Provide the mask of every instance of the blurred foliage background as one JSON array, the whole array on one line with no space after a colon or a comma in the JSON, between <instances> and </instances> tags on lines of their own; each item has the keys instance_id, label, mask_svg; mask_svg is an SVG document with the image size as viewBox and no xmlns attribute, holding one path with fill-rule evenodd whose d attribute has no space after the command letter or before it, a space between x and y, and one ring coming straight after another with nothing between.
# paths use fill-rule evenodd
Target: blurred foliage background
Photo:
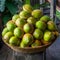
<instances>
[{"instance_id":1,"label":"blurred foliage background","mask_svg":"<svg viewBox=\"0 0 60 60\"><path fill-rule=\"evenodd\" d=\"M21 11L22 7L21 9L22 5L27 4L33 5L32 6L35 10L37 8L49 6L49 3L47 2L42 3L44 4L40 4L39 0L0 0L0 12L2 12L2 20L4 25L8 20L10 20L13 15ZM57 15L58 18L60 16L58 11L56 11Z\"/></svg>"},{"instance_id":2,"label":"blurred foliage background","mask_svg":"<svg viewBox=\"0 0 60 60\"><path fill-rule=\"evenodd\" d=\"M33 5L32 6L34 9L47 6L49 4L45 2L46 3L40 4L39 0L0 0L0 8L1 6L0 10L2 13L2 20L4 25L8 20L10 20L13 15L19 12L22 8L21 9L22 5L27 4Z\"/></svg>"}]
</instances>

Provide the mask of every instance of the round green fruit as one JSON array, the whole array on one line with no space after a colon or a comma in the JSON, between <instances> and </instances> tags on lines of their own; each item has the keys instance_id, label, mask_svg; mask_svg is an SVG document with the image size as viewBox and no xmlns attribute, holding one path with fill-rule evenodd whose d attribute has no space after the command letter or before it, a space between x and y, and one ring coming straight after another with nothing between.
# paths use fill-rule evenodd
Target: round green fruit
<instances>
[{"instance_id":1,"label":"round green fruit","mask_svg":"<svg viewBox=\"0 0 60 60\"><path fill-rule=\"evenodd\" d=\"M54 39L54 34L52 32L48 31L47 30L44 34L44 38L43 36L44 40L44 41L48 42L52 42L50 41Z\"/></svg>"},{"instance_id":2,"label":"round green fruit","mask_svg":"<svg viewBox=\"0 0 60 60\"><path fill-rule=\"evenodd\" d=\"M12 17L12 21L14 22L20 17L18 16L20 15L16 14Z\"/></svg>"},{"instance_id":3,"label":"round green fruit","mask_svg":"<svg viewBox=\"0 0 60 60\"><path fill-rule=\"evenodd\" d=\"M5 27L2 32L2 36L4 36L8 31L9 30Z\"/></svg>"},{"instance_id":4,"label":"round green fruit","mask_svg":"<svg viewBox=\"0 0 60 60\"><path fill-rule=\"evenodd\" d=\"M20 46L21 48L28 47L28 45L27 45L22 42L21 41Z\"/></svg>"},{"instance_id":5,"label":"round green fruit","mask_svg":"<svg viewBox=\"0 0 60 60\"><path fill-rule=\"evenodd\" d=\"M27 20L28 23L31 24L35 25L36 21L37 20L33 17L29 17Z\"/></svg>"},{"instance_id":6,"label":"round green fruit","mask_svg":"<svg viewBox=\"0 0 60 60\"><path fill-rule=\"evenodd\" d=\"M36 28L33 34L33 36L37 39L42 39L43 35L43 32L41 30L37 29Z\"/></svg>"},{"instance_id":7,"label":"round green fruit","mask_svg":"<svg viewBox=\"0 0 60 60\"><path fill-rule=\"evenodd\" d=\"M48 21L47 25L49 30L53 31L56 30L56 26L53 21Z\"/></svg>"},{"instance_id":8,"label":"round green fruit","mask_svg":"<svg viewBox=\"0 0 60 60\"><path fill-rule=\"evenodd\" d=\"M26 23L23 28L24 32L27 33L32 33L34 28L33 29L33 25Z\"/></svg>"},{"instance_id":9,"label":"round green fruit","mask_svg":"<svg viewBox=\"0 0 60 60\"><path fill-rule=\"evenodd\" d=\"M15 23L11 20L9 20L6 24L6 26L10 23Z\"/></svg>"},{"instance_id":10,"label":"round green fruit","mask_svg":"<svg viewBox=\"0 0 60 60\"><path fill-rule=\"evenodd\" d=\"M31 13L33 9L32 9L31 5L27 4L23 5L23 10L29 12L27 13Z\"/></svg>"},{"instance_id":11,"label":"round green fruit","mask_svg":"<svg viewBox=\"0 0 60 60\"><path fill-rule=\"evenodd\" d=\"M41 10L37 9L32 11L32 15L34 18L38 18L42 17L43 14Z\"/></svg>"},{"instance_id":12,"label":"round green fruit","mask_svg":"<svg viewBox=\"0 0 60 60\"><path fill-rule=\"evenodd\" d=\"M22 48L26 47L25 46L21 41L20 46Z\"/></svg>"},{"instance_id":13,"label":"round green fruit","mask_svg":"<svg viewBox=\"0 0 60 60\"><path fill-rule=\"evenodd\" d=\"M46 24L45 23L41 21L37 21L36 23L36 27L39 29L44 30L46 29Z\"/></svg>"},{"instance_id":14,"label":"round green fruit","mask_svg":"<svg viewBox=\"0 0 60 60\"><path fill-rule=\"evenodd\" d=\"M47 22L51 20L49 16L45 15L41 17L40 20L40 21Z\"/></svg>"},{"instance_id":15,"label":"round green fruit","mask_svg":"<svg viewBox=\"0 0 60 60\"><path fill-rule=\"evenodd\" d=\"M8 21L6 25L8 30L11 31L13 31L16 27L16 26L12 21Z\"/></svg>"},{"instance_id":16,"label":"round green fruit","mask_svg":"<svg viewBox=\"0 0 60 60\"><path fill-rule=\"evenodd\" d=\"M9 44L13 45L18 46L20 43L19 39L15 36L12 36L9 40Z\"/></svg>"},{"instance_id":17,"label":"round green fruit","mask_svg":"<svg viewBox=\"0 0 60 60\"><path fill-rule=\"evenodd\" d=\"M14 35L19 38L23 38L22 37L24 33L22 29L18 27L14 29Z\"/></svg>"},{"instance_id":18,"label":"round green fruit","mask_svg":"<svg viewBox=\"0 0 60 60\"><path fill-rule=\"evenodd\" d=\"M22 39L22 43L26 45L26 46L31 44L33 41L33 36L30 34L28 33L24 35Z\"/></svg>"},{"instance_id":19,"label":"round green fruit","mask_svg":"<svg viewBox=\"0 0 60 60\"><path fill-rule=\"evenodd\" d=\"M13 34L12 32L8 32L4 35L3 39L5 40L9 40L10 38L11 36L12 38Z\"/></svg>"},{"instance_id":20,"label":"round green fruit","mask_svg":"<svg viewBox=\"0 0 60 60\"><path fill-rule=\"evenodd\" d=\"M35 42L30 46L32 47L35 48L33 47L41 46L41 42L39 40L35 40Z\"/></svg>"},{"instance_id":21,"label":"round green fruit","mask_svg":"<svg viewBox=\"0 0 60 60\"><path fill-rule=\"evenodd\" d=\"M20 18L27 19L30 15L31 14L25 11L21 11L19 14Z\"/></svg>"},{"instance_id":22,"label":"round green fruit","mask_svg":"<svg viewBox=\"0 0 60 60\"><path fill-rule=\"evenodd\" d=\"M26 22L24 19L20 18L18 18L15 23L17 26L22 28Z\"/></svg>"}]
</instances>

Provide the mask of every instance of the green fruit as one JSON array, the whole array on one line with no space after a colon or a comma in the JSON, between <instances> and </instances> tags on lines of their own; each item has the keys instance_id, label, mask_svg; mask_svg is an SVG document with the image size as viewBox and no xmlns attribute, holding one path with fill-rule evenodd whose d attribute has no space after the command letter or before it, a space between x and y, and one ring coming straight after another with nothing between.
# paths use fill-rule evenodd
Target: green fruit
<instances>
[{"instance_id":1,"label":"green fruit","mask_svg":"<svg viewBox=\"0 0 60 60\"><path fill-rule=\"evenodd\" d=\"M9 40L9 44L13 45L18 46L20 43L19 39L15 36L12 36Z\"/></svg>"},{"instance_id":2,"label":"green fruit","mask_svg":"<svg viewBox=\"0 0 60 60\"><path fill-rule=\"evenodd\" d=\"M11 20L9 20L6 24L6 26L10 23L15 23Z\"/></svg>"},{"instance_id":3,"label":"green fruit","mask_svg":"<svg viewBox=\"0 0 60 60\"><path fill-rule=\"evenodd\" d=\"M41 21L37 21L36 23L36 27L39 29L44 30L46 29L46 24L45 23Z\"/></svg>"},{"instance_id":4,"label":"green fruit","mask_svg":"<svg viewBox=\"0 0 60 60\"><path fill-rule=\"evenodd\" d=\"M31 14L25 11L21 11L19 14L20 18L27 19L30 15Z\"/></svg>"},{"instance_id":5,"label":"green fruit","mask_svg":"<svg viewBox=\"0 0 60 60\"><path fill-rule=\"evenodd\" d=\"M32 16L36 18L38 18L42 17L43 14L41 10L37 9L32 11Z\"/></svg>"},{"instance_id":6,"label":"green fruit","mask_svg":"<svg viewBox=\"0 0 60 60\"><path fill-rule=\"evenodd\" d=\"M20 18L18 18L15 23L18 27L23 27L26 22L24 19Z\"/></svg>"},{"instance_id":7,"label":"green fruit","mask_svg":"<svg viewBox=\"0 0 60 60\"><path fill-rule=\"evenodd\" d=\"M47 30L44 34L44 38L43 36L44 40L44 41L49 42L54 39L54 34L52 32L48 31Z\"/></svg>"},{"instance_id":8,"label":"green fruit","mask_svg":"<svg viewBox=\"0 0 60 60\"><path fill-rule=\"evenodd\" d=\"M41 17L40 20L40 21L47 22L51 20L49 16L45 15Z\"/></svg>"},{"instance_id":9,"label":"green fruit","mask_svg":"<svg viewBox=\"0 0 60 60\"><path fill-rule=\"evenodd\" d=\"M27 20L27 21L29 24L33 24L33 26L36 22L36 19L33 17L29 17Z\"/></svg>"},{"instance_id":10,"label":"green fruit","mask_svg":"<svg viewBox=\"0 0 60 60\"><path fill-rule=\"evenodd\" d=\"M16 26L12 21L8 21L6 25L8 30L11 31L13 31L16 27Z\"/></svg>"},{"instance_id":11,"label":"green fruit","mask_svg":"<svg viewBox=\"0 0 60 60\"><path fill-rule=\"evenodd\" d=\"M23 4L23 10L29 12L27 13L31 13L33 9L32 8L29 4L25 4L24 6Z\"/></svg>"},{"instance_id":12,"label":"green fruit","mask_svg":"<svg viewBox=\"0 0 60 60\"><path fill-rule=\"evenodd\" d=\"M18 27L14 29L14 34L16 37L21 38L22 37L24 33L22 29Z\"/></svg>"},{"instance_id":13,"label":"green fruit","mask_svg":"<svg viewBox=\"0 0 60 60\"><path fill-rule=\"evenodd\" d=\"M4 35L3 39L5 40L9 40L10 38L11 36L12 38L13 34L12 32L8 32Z\"/></svg>"},{"instance_id":14,"label":"green fruit","mask_svg":"<svg viewBox=\"0 0 60 60\"><path fill-rule=\"evenodd\" d=\"M32 33L33 31L33 25L26 23L23 28L24 32L28 33Z\"/></svg>"},{"instance_id":15,"label":"green fruit","mask_svg":"<svg viewBox=\"0 0 60 60\"><path fill-rule=\"evenodd\" d=\"M9 30L5 27L2 32L2 36L4 36L8 31Z\"/></svg>"},{"instance_id":16,"label":"green fruit","mask_svg":"<svg viewBox=\"0 0 60 60\"><path fill-rule=\"evenodd\" d=\"M47 26L48 24L48 29L52 31L56 30L56 26L53 21L48 21Z\"/></svg>"},{"instance_id":17,"label":"green fruit","mask_svg":"<svg viewBox=\"0 0 60 60\"><path fill-rule=\"evenodd\" d=\"M20 46L22 48L26 47L25 46L21 41Z\"/></svg>"},{"instance_id":18,"label":"green fruit","mask_svg":"<svg viewBox=\"0 0 60 60\"><path fill-rule=\"evenodd\" d=\"M39 40L35 40L35 42L30 46L32 47L35 48L33 47L41 46L41 42Z\"/></svg>"},{"instance_id":19,"label":"green fruit","mask_svg":"<svg viewBox=\"0 0 60 60\"><path fill-rule=\"evenodd\" d=\"M33 34L33 36L37 39L42 39L43 35L43 32L41 30L37 29L36 28Z\"/></svg>"},{"instance_id":20,"label":"green fruit","mask_svg":"<svg viewBox=\"0 0 60 60\"><path fill-rule=\"evenodd\" d=\"M12 17L12 21L14 22L20 17L18 16L20 15L16 14Z\"/></svg>"},{"instance_id":21,"label":"green fruit","mask_svg":"<svg viewBox=\"0 0 60 60\"><path fill-rule=\"evenodd\" d=\"M30 45L33 41L33 36L30 34L28 33L24 35L22 39L22 43L27 46L28 45Z\"/></svg>"},{"instance_id":22,"label":"green fruit","mask_svg":"<svg viewBox=\"0 0 60 60\"><path fill-rule=\"evenodd\" d=\"M21 48L28 47L28 45L27 45L22 42L21 41L20 46Z\"/></svg>"}]
</instances>

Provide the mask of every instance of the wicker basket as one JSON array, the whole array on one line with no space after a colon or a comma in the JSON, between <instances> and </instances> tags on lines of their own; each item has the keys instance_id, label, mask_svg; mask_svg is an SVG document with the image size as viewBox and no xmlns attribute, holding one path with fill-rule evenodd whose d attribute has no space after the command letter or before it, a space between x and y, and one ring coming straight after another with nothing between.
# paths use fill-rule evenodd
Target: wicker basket
<instances>
[{"instance_id":1,"label":"wicker basket","mask_svg":"<svg viewBox=\"0 0 60 60\"><path fill-rule=\"evenodd\" d=\"M22 48L15 46L13 46L7 43L6 40L2 39L3 41L8 47L17 52L26 53L32 53L43 52L45 49L46 51L46 48L50 46L56 39L49 43L41 46L33 47L35 48L29 47Z\"/></svg>"}]
</instances>

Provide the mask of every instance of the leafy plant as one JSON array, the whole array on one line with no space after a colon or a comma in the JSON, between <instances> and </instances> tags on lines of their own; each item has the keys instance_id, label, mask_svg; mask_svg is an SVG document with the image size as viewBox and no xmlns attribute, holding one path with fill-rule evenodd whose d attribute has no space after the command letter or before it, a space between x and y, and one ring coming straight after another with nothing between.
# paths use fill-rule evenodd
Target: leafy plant
<instances>
[{"instance_id":1,"label":"leafy plant","mask_svg":"<svg viewBox=\"0 0 60 60\"><path fill-rule=\"evenodd\" d=\"M35 9L42 7L44 8L45 7L49 6L49 3L45 2L42 4L36 4L32 7Z\"/></svg>"},{"instance_id":2,"label":"leafy plant","mask_svg":"<svg viewBox=\"0 0 60 60\"><path fill-rule=\"evenodd\" d=\"M60 20L60 12L56 10L56 15Z\"/></svg>"},{"instance_id":3,"label":"leafy plant","mask_svg":"<svg viewBox=\"0 0 60 60\"><path fill-rule=\"evenodd\" d=\"M31 0L6 0L5 3L5 7L6 7L3 13L3 18L2 16L3 20L4 25L11 17L13 15L17 13L21 10L22 5L27 4L31 4L30 1ZM34 6L32 6L33 8L34 9L42 7L48 6L49 4L45 2L46 3L40 4L34 4ZM5 11L8 10L8 12Z\"/></svg>"},{"instance_id":4,"label":"leafy plant","mask_svg":"<svg viewBox=\"0 0 60 60\"><path fill-rule=\"evenodd\" d=\"M25 4L30 4L30 0L25 0Z\"/></svg>"}]
</instances>

